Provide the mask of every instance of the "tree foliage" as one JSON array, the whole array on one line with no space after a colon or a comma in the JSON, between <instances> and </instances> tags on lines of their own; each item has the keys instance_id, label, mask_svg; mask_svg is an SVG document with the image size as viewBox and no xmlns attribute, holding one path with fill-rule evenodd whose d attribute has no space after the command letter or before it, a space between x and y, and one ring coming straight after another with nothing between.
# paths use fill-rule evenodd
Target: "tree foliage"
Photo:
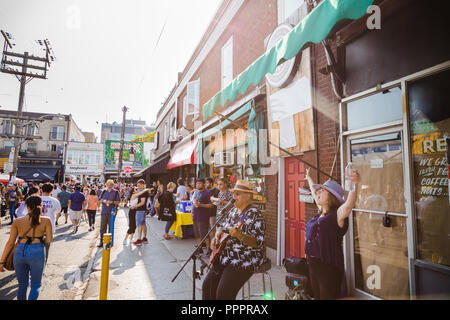
<instances>
[{"instance_id":1,"label":"tree foliage","mask_svg":"<svg viewBox=\"0 0 450 320\"><path fill-rule=\"evenodd\" d=\"M146 133L142 136L136 135L135 138L130 142L154 142L154 139L156 131L152 131L154 132L148 132Z\"/></svg>"}]
</instances>

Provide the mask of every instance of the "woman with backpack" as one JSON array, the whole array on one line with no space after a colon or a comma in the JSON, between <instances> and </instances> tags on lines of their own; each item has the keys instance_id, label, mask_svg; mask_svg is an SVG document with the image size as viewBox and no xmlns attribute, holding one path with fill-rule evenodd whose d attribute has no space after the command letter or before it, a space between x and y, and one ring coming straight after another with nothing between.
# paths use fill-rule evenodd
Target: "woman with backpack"
<instances>
[{"instance_id":1,"label":"woman with backpack","mask_svg":"<svg viewBox=\"0 0 450 320\"><path fill-rule=\"evenodd\" d=\"M42 277L46 259L45 244L49 244L53 241L52 223L50 217L41 216L42 212L42 199L37 196L31 196L27 198L26 203L28 212L27 216L22 217L15 220L12 225L9 239L5 246L0 262L0 272L5 272L4 267L8 256L13 249L17 237L19 237L18 244L14 251L13 262L19 286L17 300L26 300L27 289L31 278L31 289L27 300L37 300L42 283Z\"/></svg>"},{"instance_id":2,"label":"woman with backpack","mask_svg":"<svg viewBox=\"0 0 450 320\"><path fill-rule=\"evenodd\" d=\"M165 231L164 238L166 240L170 240L174 238L169 235L169 231L171 227L176 220L176 206L174 198L174 193L177 187L175 183L171 182L167 186L167 190L162 193L157 200L158 201L159 213L158 219L162 221L166 221Z\"/></svg>"}]
</instances>

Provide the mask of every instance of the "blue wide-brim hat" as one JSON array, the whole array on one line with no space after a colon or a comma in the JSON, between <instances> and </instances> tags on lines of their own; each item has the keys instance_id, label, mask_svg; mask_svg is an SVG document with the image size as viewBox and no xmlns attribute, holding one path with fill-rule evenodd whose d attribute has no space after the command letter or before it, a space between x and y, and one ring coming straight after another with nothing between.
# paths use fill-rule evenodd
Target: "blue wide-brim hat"
<instances>
[{"instance_id":1,"label":"blue wide-brim hat","mask_svg":"<svg viewBox=\"0 0 450 320\"><path fill-rule=\"evenodd\" d=\"M344 189L337 183L331 180L327 180L323 185L319 184L314 184L310 187L316 190L322 187L324 188L335 196L341 203L342 204L345 202L344 197Z\"/></svg>"}]
</instances>

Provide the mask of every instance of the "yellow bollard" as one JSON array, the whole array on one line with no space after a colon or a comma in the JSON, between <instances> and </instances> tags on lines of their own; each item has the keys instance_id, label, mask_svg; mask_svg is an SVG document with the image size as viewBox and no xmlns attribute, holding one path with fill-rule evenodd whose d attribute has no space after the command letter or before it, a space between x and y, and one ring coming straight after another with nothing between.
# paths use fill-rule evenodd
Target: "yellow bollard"
<instances>
[{"instance_id":1,"label":"yellow bollard","mask_svg":"<svg viewBox=\"0 0 450 320\"><path fill-rule=\"evenodd\" d=\"M104 245L102 255L102 266L101 273L100 294L100 300L107 300L108 285L109 275L110 251L112 238L112 234L108 233L103 235L103 243Z\"/></svg>"}]
</instances>

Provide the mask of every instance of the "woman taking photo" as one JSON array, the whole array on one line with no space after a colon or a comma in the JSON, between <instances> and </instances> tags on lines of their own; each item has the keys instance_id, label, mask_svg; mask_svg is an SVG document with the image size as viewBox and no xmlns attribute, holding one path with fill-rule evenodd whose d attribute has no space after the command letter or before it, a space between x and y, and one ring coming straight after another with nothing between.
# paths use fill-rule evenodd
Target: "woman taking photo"
<instances>
[{"instance_id":1,"label":"woman taking photo","mask_svg":"<svg viewBox=\"0 0 450 320\"><path fill-rule=\"evenodd\" d=\"M219 190L218 199L217 203L213 203L217 205L217 219L220 219L222 209L233 199L233 195L229 189L228 181L224 178L220 178L218 182L218 188Z\"/></svg>"},{"instance_id":2,"label":"woman taking photo","mask_svg":"<svg viewBox=\"0 0 450 320\"><path fill-rule=\"evenodd\" d=\"M37 300L42 283L42 278L46 256L44 244L49 244L53 241L52 224L50 217L41 216L42 210L41 205L42 201L40 197L36 196L29 196L26 201L28 215L15 220L12 225L8 242L6 244L0 263L0 271L5 272L4 266L5 261L9 253L13 248L17 237L19 236L19 243L14 252L13 261L15 270L19 285L18 290L18 300L26 300L26 295L30 277L31 275L31 289L27 300Z\"/></svg>"},{"instance_id":3,"label":"woman taking photo","mask_svg":"<svg viewBox=\"0 0 450 320\"><path fill-rule=\"evenodd\" d=\"M174 238L169 235L169 231L172 225L176 220L176 206L174 198L174 193L177 187L175 183L171 182L167 185L167 190L162 193L158 198L159 208L159 220L167 222L165 228L164 240L170 240Z\"/></svg>"},{"instance_id":4,"label":"woman taking photo","mask_svg":"<svg viewBox=\"0 0 450 320\"><path fill-rule=\"evenodd\" d=\"M314 198L319 210L317 215L307 222L306 227L306 238L305 251L309 273L309 277L314 298L322 300L340 299L344 277L343 238L348 229L348 217L355 205L357 197L357 185L360 181L360 176L355 169L350 178L355 185L354 191L350 192L346 201L344 199L344 190L339 184L333 181L329 180L322 185L314 183L312 179L309 175L309 169L306 169L306 176Z\"/></svg>"}]
</instances>

